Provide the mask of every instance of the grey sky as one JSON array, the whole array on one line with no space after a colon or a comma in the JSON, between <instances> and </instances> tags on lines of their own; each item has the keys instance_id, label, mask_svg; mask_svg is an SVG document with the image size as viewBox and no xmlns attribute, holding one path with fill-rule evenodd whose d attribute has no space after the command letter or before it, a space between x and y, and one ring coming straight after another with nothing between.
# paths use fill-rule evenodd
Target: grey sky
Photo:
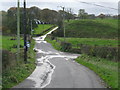
<instances>
[{"instance_id":1,"label":"grey sky","mask_svg":"<svg viewBox=\"0 0 120 90\"><path fill-rule=\"evenodd\" d=\"M45 1L41 0L34 0L34 3L33 0L27 0L27 7L36 6L40 8L41 9L47 8L56 10L60 10L61 8L56 7L59 6L64 6L68 8L72 8L73 12L77 14L79 9L85 9L87 13L88 12L89 14L93 14L92 13L97 15L101 13L108 14L114 14L114 15L118 13L118 11L116 10L111 10L113 9L99 7L92 5L85 4L83 3L78 2L81 1L88 2L90 3L97 4L107 7L115 8L118 9L118 1L120 0L105 0L105 2L102 1L104 0L43 0ZM0 7L0 11L3 10L7 11L10 7L16 7L17 5L17 0L9 0L10 1L12 2L8 2L8 0L4 0L1 0L0 3L1 4ZM23 7L23 2L21 2L21 7ZM22 1L24 0L19 0Z\"/></svg>"}]
</instances>

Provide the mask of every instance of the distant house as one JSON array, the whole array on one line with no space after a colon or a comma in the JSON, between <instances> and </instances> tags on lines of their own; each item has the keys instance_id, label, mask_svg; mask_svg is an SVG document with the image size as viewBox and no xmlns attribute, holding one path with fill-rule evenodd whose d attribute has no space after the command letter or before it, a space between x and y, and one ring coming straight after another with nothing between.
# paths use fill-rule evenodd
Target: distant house
<instances>
[{"instance_id":1,"label":"distant house","mask_svg":"<svg viewBox=\"0 0 120 90\"><path fill-rule=\"evenodd\" d=\"M101 13L101 14L96 17L103 19L105 18L105 15Z\"/></svg>"},{"instance_id":2,"label":"distant house","mask_svg":"<svg viewBox=\"0 0 120 90\"><path fill-rule=\"evenodd\" d=\"M89 14L88 17L90 19L95 19L96 18L95 14Z\"/></svg>"},{"instance_id":3,"label":"distant house","mask_svg":"<svg viewBox=\"0 0 120 90\"><path fill-rule=\"evenodd\" d=\"M120 16L116 15L113 16L114 19L118 19Z\"/></svg>"},{"instance_id":4,"label":"distant house","mask_svg":"<svg viewBox=\"0 0 120 90\"><path fill-rule=\"evenodd\" d=\"M33 20L37 23L35 24L50 24L50 22L45 22L35 19Z\"/></svg>"},{"instance_id":5,"label":"distant house","mask_svg":"<svg viewBox=\"0 0 120 90\"><path fill-rule=\"evenodd\" d=\"M74 18L75 20L79 20L79 18L77 14L74 14Z\"/></svg>"}]
</instances>

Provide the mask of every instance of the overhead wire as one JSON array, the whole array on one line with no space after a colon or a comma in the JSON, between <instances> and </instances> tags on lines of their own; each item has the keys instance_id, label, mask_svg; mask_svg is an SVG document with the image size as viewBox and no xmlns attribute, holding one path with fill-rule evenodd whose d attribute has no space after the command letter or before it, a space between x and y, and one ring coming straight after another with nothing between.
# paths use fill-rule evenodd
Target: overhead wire
<instances>
[{"instance_id":1,"label":"overhead wire","mask_svg":"<svg viewBox=\"0 0 120 90\"><path fill-rule=\"evenodd\" d=\"M117 10L119 9L114 8L101 5L88 2L82 2L84 1L75 0L81 3L92 5L104 8L108 8L111 9L119 11Z\"/></svg>"}]
</instances>

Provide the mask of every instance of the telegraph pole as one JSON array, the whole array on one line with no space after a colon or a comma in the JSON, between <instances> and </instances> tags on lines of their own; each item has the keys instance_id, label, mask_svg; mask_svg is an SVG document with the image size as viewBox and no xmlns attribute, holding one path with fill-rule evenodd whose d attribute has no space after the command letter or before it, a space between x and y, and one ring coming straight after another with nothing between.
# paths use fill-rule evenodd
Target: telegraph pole
<instances>
[{"instance_id":1,"label":"telegraph pole","mask_svg":"<svg viewBox=\"0 0 120 90\"><path fill-rule=\"evenodd\" d=\"M65 14L64 10L65 12L65 7L61 7L63 8L63 21L64 33L64 43L65 41L65 36L66 38L65 33Z\"/></svg>"},{"instance_id":2,"label":"telegraph pole","mask_svg":"<svg viewBox=\"0 0 120 90\"><path fill-rule=\"evenodd\" d=\"M64 43L65 41L65 36L66 38L65 33L65 20L64 22L65 18L65 7L61 6L58 7L61 7L63 10L63 23L64 35Z\"/></svg>"},{"instance_id":3,"label":"telegraph pole","mask_svg":"<svg viewBox=\"0 0 120 90\"><path fill-rule=\"evenodd\" d=\"M17 7L18 5L17 12L17 62L19 60L20 56L20 4L19 0L18 0Z\"/></svg>"},{"instance_id":4,"label":"telegraph pole","mask_svg":"<svg viewBox=\"0 0 120 90\"><path fill-rule=\"evenodd\" d=\"M27 42L26 29L26 0L24 0L24 62L27 63Z\"/></svg>"}]
</instances>

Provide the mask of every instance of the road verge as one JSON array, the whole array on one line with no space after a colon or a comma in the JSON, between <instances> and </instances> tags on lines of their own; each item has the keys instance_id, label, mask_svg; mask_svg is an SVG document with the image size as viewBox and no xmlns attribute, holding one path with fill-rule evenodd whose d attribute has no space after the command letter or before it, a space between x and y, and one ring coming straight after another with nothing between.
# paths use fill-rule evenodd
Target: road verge
<instances>
[{"instance_id":1,"label":"road verge","mask_svg":"<svg viewBox=\"0 0 120 90\"><path fill-rule=\"evenodd\" d=\"M106 87L111 88L118 88L118 62L114 62L107 59L102 59L104 58L89 56L84 54L80 54L82 55L80 56L74 61L78 62L78 63L83 65L94 71L95 73L99 75L101 79L105 81L106 85ZM60 51L63 51L61 46L60 43L56 42L56 40L51 40L51 39L47 37L46 40L49 44L50 42L54 48ZM67 52L69 52L68 50Z\"/></svg>"},{"instance_id":2,"label":"road verge","mask_svg":"<svg viewBox=\"0 0 120 90\"><path fill-rule=\"evenodd\" d=\"M16 85L22 81L32 73L35 68L36 64L35 66L35 52L33 50L35 43L33 39L31 42L31 47L29 48L28 55L28 63L26 64L25 65L23 61L19 61L18 65L17 65L12 68L5 70L3 70L2 79L3 80L2 83L2 88L10 88Z\"/></svg>"}]
</instances>

